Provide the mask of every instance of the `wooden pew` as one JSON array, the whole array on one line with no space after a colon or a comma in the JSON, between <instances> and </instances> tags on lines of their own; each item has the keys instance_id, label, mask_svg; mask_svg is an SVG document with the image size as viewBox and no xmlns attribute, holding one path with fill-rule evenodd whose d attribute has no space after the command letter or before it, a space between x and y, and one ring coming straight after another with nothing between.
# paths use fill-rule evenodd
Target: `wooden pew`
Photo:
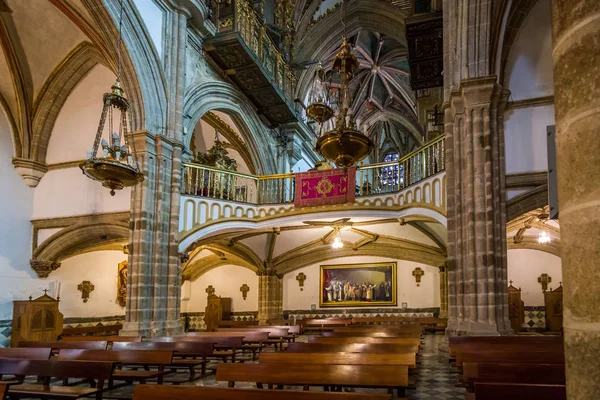
<instances>
[{"instance_id":1,"label":"wooden pew","mask_svg":"<svg viewBox=\"0 0 600 400\"><path fill-rule=\"evenodd\" d=\"M0 348L0 359L13 359L36 360L48 360L52 353L52 348Z\"/></svg>"},{"instance_id":2,"label":"wooden pew","mask_svg":"<svg viewBox=\"0 0 600 400\"><path fill-rule=\"evenodd\" d=\"M497 344L491 345L483 343L470 343L464 345L457 349L456 358L456 366L460 368L464 362L499 363L542 364L564 364L564 345L548 344Z\"/></svg>"},{"instance_id":3,"label":"wooden pew","mask_svg":"<svg viewBox=\"0 0 600 400\"><path fill-rule=\"evenodd\" d=\"M554 400L566 400L566 387L563 385L543 385L510 383L493 383L475 382L475 393L466 393L465 400L529 400L533 399Z\"/></svg>"},{"instance_id":4,"label":"wooden pew","mask_svg":"<svg viewBox=\"0 0 600 400\"><path fill-rule=\"evenodd\" d=\"M57 360L82 361L105 361L118 363L122 366L146 367L155 366L157 371L130 369L115 369L109 380L108 388L112 388L114 380L123 381L138 381L143 384L148 380L156 379L158 384L162 384L165 366L172 365L173 351L149 350L91 350L69 349L62 349L58 356Z\"/></svg>"},{"instance_id":5,"label":"wooden pew","mask_svg":"<svg viewBox=\"0 0 600 400\"><path fill-rule=\"evenodd\" d=\"M398 390L398 396L403 395L405 389L408 385L408 366L322 365L313 364L308 367L304 364L286 365L285 369L278 364L220 364L217 366L216 381L228 381L229 387L234 387L235 382L256 382L259 389L263 384L274 385L282 385L303 386L306 391L311 386L338 387L358 387L387 388L390 394L394 388Z\"/></svg>"},{"instance_id":6,"label":"wooden pew","mask_svg":"<svg viewBox=\"0 0 600 400\"><path fill-rule=\"evenodd\" d=\"M332 337L310 336L308 338L308 343L342 344L355 343L389 344L400 344L415 345L419 346L421 342L421 338L389 337L363 337L359 336L347 337Z\"/></svg>"},{"instance_id":7,"label":"wooden pew","mask_svg":"<svg viewBox=\"0 0 600 400\"><path fill-rule=\"evenodd\" d=\"M422 325L426 331L434 331L432 332L444 331L447 327L447 322L448 322L447 318L422 317L420 318L415 318L414 321Z\"/></svg>"},{"instance_id":8,"label":"wooden pew","mask_svg":"<svg viewBox=\"0 0 600 400\"><path fill-rule=\"evenodd\" d=\"M114 342L141 342L144 338L141 336L71 336L69 337L63 337L62 341L107 341L110 345Z\"/></svg>"},{"instance_id":9,"label":"wooden pew","mask_svg":"<svg viewBox=\"0 0 600 400\"><path fill-rule=\"evenodd\" d=\"M563 343L563 338L560 336L538 335L522 336L453 336L449 338L449 353L450 357L455 358L456 356L456 350L461 346L468 343L482 343L490 345L501 344L516 344L520 343L533 344L557 344L559 345Z\"/></svg>"},{"instance_id":10,"label":"wooden pew","mask_svg":"<svg viewBox=\"0 0 600 400\"><path fill-rule=\"evenodd\" d=\"M152 342L182 342L205 343L212 343L214 348L212 357L221 359L226 363L229 356L232 362L236 362L236 355L243 347L243 343L244 335L237 335L235 336L184 336L166 337L154 338Z\"/></svg>"},{"instance_id":11,"label":"wooden pew","mask_svg":"<svg viewBox=\"0 0 600 400\"><path fill-rule=\"evenodd\" d=\"M206 373L206 365L208 362L208 358L212 356L214 351L214 344L210 342L181 342L116 342L113 346L113 350L161 350L174 352L174 357L169 368L177 369L184 368L188 370L190 374L190 381L194 380L196 372L195 369L197 366L201 366L201 377ZM177 384L184 382L176 381L171 382Z\"/></svg>"},{"instance_id":12,"label":"wooden pew","mask_svg":"<svg viewBox=\"0 0 600 400\"><path fill-rule=\"evenodd\" d=\"M370 325L391 324L402 324L406 322L409 318L401 317L352 317L352 325Z\"/></svg>"},{"instance_id":13,"label":"wooden pew","mask_svg":"<svg viewBox=\"0 0 600 400\"><path fill-rule=\"evenodd\" d=\"M284 341L289 341L290 337L289 333L290 327L279 327L264 326L260 327L234 328L218 328L216 332L245 332L249 331L262 332L269 332L269 338L268 343L273 344L276 350L278 346L282 347L281 346Z\"/></svg>"},{"instance_id":14,"label":"wooden pew","mask_svg":"<svg viewBox=\"0 0 600 400\"><path fill-rule=\"evenodd\" d=\"M468 384L469 391L473 391L473 384L477 382L523 383L534 384L554 384L565 385L565 366L562 364L527 364L505 363L490 363L468 362L463 364L463 368L462 381Z\"/></svg>"},{"instance_id":15,"label":"wooden pew","mask_svg":"<svg viewBox=\"0 0 600 400\"><path fill-rule=\"evenodd\" d=\"M380 337L396 337L417 338L421 338L421 333L419 332L388 331L353 332L334 332L323 332L322 335L324 337Z\"/></svg>"},{"instance_id":16,"label":"wooden pew","mask_svg":"<svg viewBox=\"0 0 600 400\"><path fill-rule=\"evenodd\" d=\"M241 321L227 320L220 320L218 324L218 328L237 327L257 326L259 322L258 320Z\"/></svg>"},{"instance_id":17,"label":"wooden pew","mask_svg":"<svg viewBox=\"0 0 600 400\"><path fill-rule=\"evenodd\" d=\"M7 392L7 385L5 384L0 384L0 399L5 399L5 396Z\"/></svg>"},{"instance_id":18,"label":"wooden pew","mask_svg":"<svg viewBox=\"0 0 600 400\"><path fill-rule=\"evenodd\" d=\"M48 398L75 399L89 396L94 394L97 400L102 399L103 383L111 377L115 364L111 362L91 362L44 360L0 360L0 375L14 375L20 377L20 381L27 376L43 377L43 384L19 384L10 386L7 396L11 399L20 397L31 398ZM72 378L93 379L97 383L90 388L67 386L50 386L51 378L65 379Z\"/></svg>"},{"instance_id":19,"label":"wooden pew","mask_svg":"<svg viewBox=\"0 0 600 400\"><path fill-rule=\"evenodd\" d=\"M194 338L203 337L215 337L232 336L230 337L243 336L243 341L242 350L250 350L252 353L252 360L256 359L256 353L261 351L266 345L266 343L269 339L269 332L257 331L250 329L237 331L227 332L220 331L216 332L188 332L186 341L195 341Z\"/></svg>"},{"instance_id":20,"label":"wooden pew","mask_svg":"<svg viewBox=\"0 0 600 400\"><path fill-rule=\"evenodd\" d=\"M353 326L335 328L332 332L343 333L371 332L416 332L421 334L423 331L423 326L416 324L406 324L402 325L351 325Z\"/></svg>"},{"instance_id":21,"label":"wooden pew","mask_svg":"<svg viewBox=\"0 0 600 400\"><path fill-rule=\"evenodd\" d=\"M273 319L271 320L267 320L267 325L278 326L299 326L292 323L295 322L291 319Z\"/></svg>"},{"instance_id":22,"label":"wooden pew","mask_svg":"<svg viewBox=\"0 0 600 400\"><path fill-rule=\"evenodd\" d=\"M105 341L22 341L18 344L20 348L52 348L53 350L68 349L78 349L101 350L106 350L108 343Z\"/></svg>"},{"instance_id":23,"label":"wooden pew","mask_svg":"<svg viewBox=\"0 0 600 400\"><path fill-rule=\"evenodd\" d=\"M413 353L400 354L396 353L381 353L377 354L361 353L301 353L279 352L277 353L262 353L259 358L259 363L276 364L282 364L286 365L293 364L321 364L344 365L403 365L412 368L416 368L416 355Z\"/></svg>"},{"instance_id":24,"label":"wooden pew","mask_svg":"<svg viewBox=\"0 0 600 400\"><path fill-rule=\"evenodd\" d=\"M68 328L64 328L62 334L63 338L73 336L109 336L118 335L120 330L122 329L122 324L116 324L114 325L100 326L86 327Z\"/></svg>"},{"instance_id":25,"label":"wooden pew","mask_svg":"<svg viewBox=\"0 0 600 400\"><path fill-rule=\"evenodd\" d=\"M402 344L378 344L360 343L338 344L306 343L290 343L286 351L288 353L330 353L334 352L355 353L392 354L418 353L419 346L415 344L410 345Z\"/></svg>"},{"instance_id":26,"label":"wooden pew","mask_svg":"<svg viewBox=\"0 0 600 400\"><path fill-rule=\"evenodd\" d=\"M264 390L209 387L185 386L167 386L137 385L134 390L133 396L133 400L158 400L191 399L230 400L311 400L391 400L391 395L349 393L309 392L286 390Z\"/></svg>"},{"instance_id":27,"label":"wooden pew","mask_svg":"<svg viewBox=\"0 0 600 400\"><path fill-rule=\"evenodd\" d=\"M301 326L301 332L304 333L310 331L316 331L320 332L333 330L333 328L347 326L351 324L352 320L348 318L327 318L323 319L307 319L297 320L297 325Z\"/></svg>"}]
</instances>

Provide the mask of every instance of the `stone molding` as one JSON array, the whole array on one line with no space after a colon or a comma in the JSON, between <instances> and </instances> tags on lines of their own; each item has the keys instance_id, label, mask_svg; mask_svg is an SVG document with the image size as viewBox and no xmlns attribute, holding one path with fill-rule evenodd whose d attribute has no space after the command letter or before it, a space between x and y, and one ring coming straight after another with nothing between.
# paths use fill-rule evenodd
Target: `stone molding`
<instances>
[{"instance_id":1,"label":"stone molding","mask_svg":"<svg viewBox=\"0 0 600 400\"><path fill-rule=\"evenodd\" d=\"M48 170L47 165L44 163L39 162L24 158L13 158L12 163L15 169L19 175L23 178L25 182L29 187L34 188L38 185L40 180L41 180Z\"/></svg>"},{"instance_id":2,"label":"stone molding","mask_svg":"<svg viewBox=\"0 0 600 400\"><path fill-rule=\"evenodd\" d=\"M31 268L35 271L39 278L47 278L51 272L59 268L61 264L52 261L42 260L30 260L30 264Z\"/></svg>"}]
</instances>

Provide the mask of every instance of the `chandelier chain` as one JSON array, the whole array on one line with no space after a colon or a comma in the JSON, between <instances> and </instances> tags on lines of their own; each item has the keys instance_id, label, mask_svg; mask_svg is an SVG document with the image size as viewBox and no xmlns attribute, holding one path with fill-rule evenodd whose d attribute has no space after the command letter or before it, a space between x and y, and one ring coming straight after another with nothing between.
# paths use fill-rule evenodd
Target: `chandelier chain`
<instances>
[{"instance_id":1,"label":"chandelier chain","mask_svg":"<svg viewBox=\"0 0 600 400\"><path fill-rule=\"evenodd\" d=\"M117 77L117 81L120 81L121 69L121 50L122 34L122 30L123 8L123 1L119 0L120 8L119 21L119 25L118 32L119 30L118 45L118 62Z\"/></svg>"}]
</instances>

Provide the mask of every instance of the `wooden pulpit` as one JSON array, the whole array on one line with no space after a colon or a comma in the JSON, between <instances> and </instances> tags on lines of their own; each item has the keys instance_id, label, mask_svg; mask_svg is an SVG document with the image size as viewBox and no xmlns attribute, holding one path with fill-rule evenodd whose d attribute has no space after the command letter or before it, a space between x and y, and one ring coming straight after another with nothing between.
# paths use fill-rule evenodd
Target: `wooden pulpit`
<instances>
[{"instance_id":1,"label":"wooden pulpit","mask_svg":"<svg viewBox=\"0 0 600 400\"><path fill-rule=\"evenodd\" d=\"M544 292L545 307L546 311L545 313L546 329L552 332L558 332L562 331L563 321L563 294L562 285L561 283L557 289Z\"/></svg>"},{"instance_id":2,"label":"wooden pulpit","mask_svg":"<svg viewBox=\"0 0 600 400\"><path fill-rule=\"evenodd\" d=\"M59 311L59 300L53 298L45 294L38 298L21 301L14 301L13 310L11 346L16 348L21 341L55 341L62 334L63 326L63 315Z\"/></svg>"},{"instance_id":3,"label":"wooden pulpit","mask_svg":"<svg viewBox=\"0 0 600 400\"><path fill-rule=\"evenodd\" d=\"M205 309L205 313L204 318L207 329L210 332L215 331L218 327L220 321L228 319L231 317L231 298L223 298L214 294L209 294L207 301L207 305Z\"/></svg>"},{"instance_id":4,"label":"wooden pulpit","mask_svg":"<svg viewBox=\"0 0 600 400\"><path fill-rule=\"evenodd\" d=\"M512 285L512 280L508 288L509 318L511 325L511 327L516 333L520 331L524 322L524 303L521 299L521 288L518 289Z\"/></svg>"}]
</instances>

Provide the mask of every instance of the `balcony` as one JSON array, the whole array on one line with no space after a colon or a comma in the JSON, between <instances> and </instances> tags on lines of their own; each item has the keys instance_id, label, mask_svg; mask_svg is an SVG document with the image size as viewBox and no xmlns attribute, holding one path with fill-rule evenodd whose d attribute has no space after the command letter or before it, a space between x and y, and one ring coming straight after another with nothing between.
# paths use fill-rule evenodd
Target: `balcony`
<instances>
[{"instance_id":1,"label":"balcony","mask_svg":"<svg viewBox=\"0 0 600 400\"><path fill-rule=\"evenodd\" d=\"M188 195L255 205L283 204L294 202L294 188L295 180L293 174L285 174L261 176L257 176L222 170L197 164L187 163L184 167L185 184L182 189L182 195ZM397 193L408 187L444 171L444 135L428 143L397 161L359 166L356 175L356 196L361 197Z\"/></svg>"},{"instance_id":2,"label":"balcony","mask_svg":"<svg viewBox=\"0 0 600 400\"><path fill-rule=\"evenodd\" d=\"M292 70L275 44L268 35L266 28L248 0L232 0L215 3L212 17L217 27L217 34L204 42L204 49L214 61L251 101L257 108L258 113L267 125L272 126L297 121L298 117L294 109L293 96L296 80Z\"/></svg>"}]
</instances>

